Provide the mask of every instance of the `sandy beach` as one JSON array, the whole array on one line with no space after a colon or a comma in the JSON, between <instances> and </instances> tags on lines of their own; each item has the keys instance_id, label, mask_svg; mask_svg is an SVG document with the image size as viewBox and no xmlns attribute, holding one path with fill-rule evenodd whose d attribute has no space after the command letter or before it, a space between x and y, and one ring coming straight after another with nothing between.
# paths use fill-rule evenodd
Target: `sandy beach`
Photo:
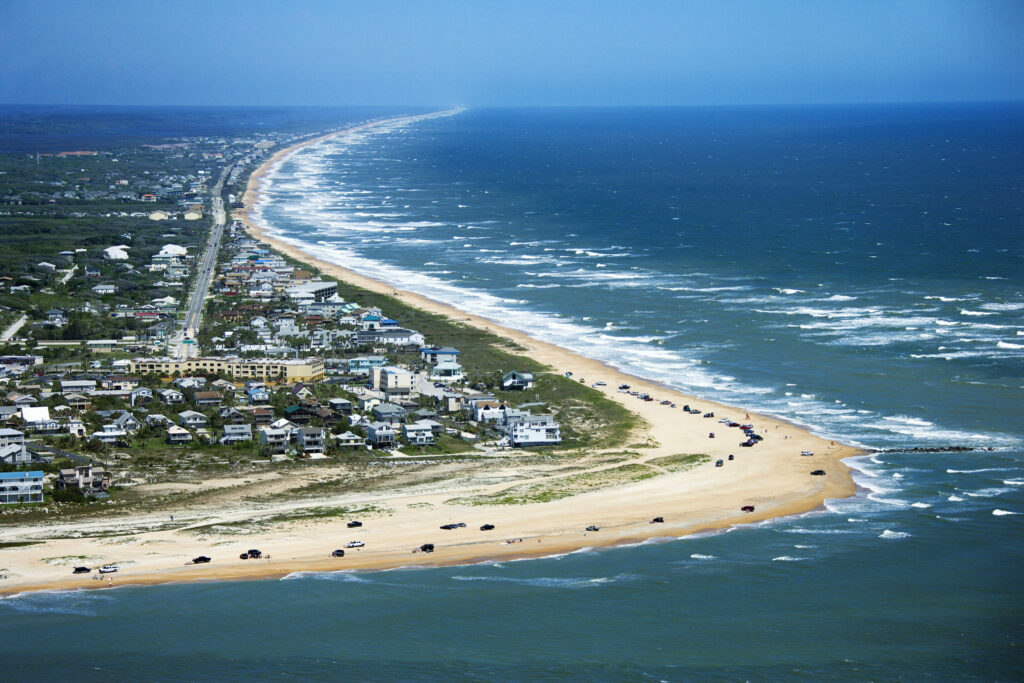
<instances>
[{"instance_id":1,"label":"sandy beach","mask_svg":"<svg viewBox=\"0 0 1024 683\"><path fill-rule=\"evenodd\" d=\"M294 502L278 499L263 505L236 501L226 494L223 503L122 518L51 524L7 525L4 533L6 541L43 541L2 550L0 594L46 589L93 588L112 584L86 575L71 576L73 565L120 564L112 585L151 584L182 581L275 578L302 571L373 570L415 565L448 565L567 553L581 548L631 544L659 538L673 538L812 511L829 499L854 495L856 487L842 459L858 454L856 449L823 439L785 421L690 396L619 371L511 328L308 256L292 245L270 237L246 218L248 232L276 249L353 285L396 297L405 303L498 334L529 350L525 353L558 373L569 372L589 384L603 382L603 393L638 414L647 424L629 447L596 452L577 469L564 460L541 463L526 457L521 467L505 456L489 471L484 464L471 471L454 464L440 467L448 476L383 491L338 493ZM649 467L650 476L547 502L507 505L480 504L483 497L515 487L569 476L611 474L625 464ZM263 525L257 533L237 534L232 523L304 509L341 507L367 511L357 515L364 527L347 529L348 517L307 517ZM368 128L371 122L278 151L251 176L245 198L247 210L257 201L260 181L270 167L295 150L327 138ZM754 448L740 448L741 433L717 422L724 417L751 424L765 439ZM680 454L708 454L710 461L683 472L655 463ZM705 419L659 403L662 399L716 413L716 419ZM623 383L658 399L648 403L615 389ZM293 483L276 474L266 476L267 486L286 491ZM240 561L239 552L259 547L270 559ZM331 550L359 540L366 546L347 550L345 558L330 558ZM214 558L209 565L188 565L190 558L203 554ZM437 527L448 522L465 522L467 527L444 532ZM412 551L423 543L433 543L437 550L430 554ZM222 486L230 493L232 481L195 486ZM484 523L496 525L492 532L478 529ZM810 476L816 469L825 469L826 476ZM741 512L741 506L754 505L754 512ZM588 525L600 526L600 531L585 532ZM664 523L650 523L653 517L664 517Z\"/></svg>"}]
</instances>

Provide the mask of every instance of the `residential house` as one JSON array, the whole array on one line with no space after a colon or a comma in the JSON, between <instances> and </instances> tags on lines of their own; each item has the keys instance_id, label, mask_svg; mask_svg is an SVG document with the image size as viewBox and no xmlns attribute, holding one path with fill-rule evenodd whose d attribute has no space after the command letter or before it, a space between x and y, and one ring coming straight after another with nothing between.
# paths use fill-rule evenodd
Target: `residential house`
<instances>
[{"instance_id":1,"label":"residential house","mask_svg":"<svg viewBox=\"0 0 1024 683\"><path fill-rule=\"evenodd\" d=\"M184 402L185 398L183 393L174 389L167 389L158 391L162 401L166 404L175 404Z\"/></svg>"},{"instance_id":2,"label":"residential house","mask_svg":"<svg viewBox=\"0 0 1024 683\"><path fill-rule=\"evenodd\" d=\"M119 428L113 424L105 424L101 431L94 432L88 437L109 445L115 445L126 441L128 437L128 432Z\"/></svg>"},{"instance_id":3,"label":"residential house","mask_svg":"<svg viewBox=\"0 0 1024 683\"><path fill-rule=\"evenodd\" d=\"M62 380L60 383L61 393L65 394L74 393L90 393L98 388L96 380Z\"/></svg>"},{"instance_id":4,"label":"residential house","mask_svg":"<svg viewBox=\"0 0 1024 683\"><path fill-rule=\"evenodd\" d=\"M139 386L141 382L140 378L119 375L107 377L101 381L101 386L106 389L130 392Z\"/></svg>"},{"instance_id":5,"label":"residential house","mask_svg":"<svg viewBox=\"0 0 1024 683\"><path fill-rule=\"evenodd\" d=\"M133 407L146 405L153 401L154 397L152 390L146 387L138 387L129 392L130 403Z\"/></svg>"},{"instance_id":6,"label":"residential house","mask_svg":"<svg viewBox=\"0 0 1024 683\"><path fill-rule=\"evenodd\" d=\"M205 377L181 377L173 381L172 384L180 389L192 389L201 390L205 388L207 381Z\"/></svg>"},{"instance_id":7,"label":"residential house","mask_svg":"<svg viewBox=\"0 0 1024 683\"><path fill-rule=\"evenodd\" d=\"M388 361L386 357L382 356L364 356L355 358L349 359L348 364L349 371L356 374L369 374L372 368L385 366Z\"/></svg>"},{"instance_id":8,"label":"residential house","mask_svg":"<svg viewBox=\"0 0 1024 683\"><path fill-rule=\"evenodd\" d=\"M393 425L401 424L405 421L407 414L405 409L400 406L389 403L383 403L372 408L372 413L378 422L386 422Z\"/></svg>"},{"instance_id":9,"label":"residential house","mask_svg":"<svg viewBox=\"0 0 1024 683\"><path fill-rule=\"evenodd\" d=\"M45 475L43 471L29 471L27 472L6 472L0 473L0 504L7 504L43 502L43 480Z\"/></svg>"},{"instance_id":10,"label":"residential house","mask_svg":"<svg viewBox=\"0 0 1024 683\"><path fill-rule=\"evenodd\" d=\"M85 411L89 410L91 406L91 400L89 397L82 394L72 393L74 394L67 394L64 398L67 405L74 410Z\"/></svg>"},{"instance_id":11,"label":"residential house","mask_svg":"<svg viewBox=\"0 0 1024 683\"><path fill-rule=\"evenodd\" d=\"M201 413L189 410L178 413L178 424L182 426L192 428L205 427L207 424L207 418Z\"/></svg>"},{"instance_id":12,"label":"residential house","mask_svg":"<svg viewBox=\"0 0 1024 683\"><path fill-rule=\"evenodd\" d=\"M272 455L282 454L286 453L289 447L290 439L290 432L282 429L277 429L267 426L260 428L260 448L262 452Z\"/></svg>"},{"instance_id":13,"label":"residential house","mask_svg":"<svg viewBox=\"0 0 1024 683\"><path fill-rule=\"evenodd\" d=\"M249 420L245 413L234 407L230 407L226 408L222 408L219 412L218 415L224 424L232 424L236 425L243 424L248 424Z\"/></svg>"},{"instance_id":14,"label":"residential house","mask_svg":"<svg viewBox=\"0 0 1024 683\"><path fill-rule=\"evenodd\" d=\"M223 398L221 392L211 391L206 392L196 392L194 395L194 402L197 407L218 407L221 405Z\"/></svg>"},{"instance_id":15,"label":"residential house","mask_svg":"<svg viewBox=\"0 0 1024 683\"><path fill-rule=\"evenodd\" d=\"M149 426L155 427L164 426L169 426L173 424L169 418L164 415L157 413L148 414L144 419L144 423Z\"/></svg>"},{"instance_id":16,"label":"residential house","mask_svg":"<svg viewBox=\"0 0 1024 683\"><path fill-rule=\"evenodd\" d=\"M459 362L460 351L453 347L423 347L419 349L421 357L424 361L434 365L445 362Z\"/></svg>"},{"instance_id":17,"label":"residential house","mask_svg":"<svg viewBox=\"0 0 1024 683\"><path fill-rule=\"evenodd\" d=\"M373 422L366 426L368 436L367 440L369 444L376 448L384 448L393 447L395 440L395 431L390 423L384 422Z\"/></svg>"},{"instance_id":18,"label":"residential house","mask_svg":"<svg viewBox=\"0 0 1024 683\"><path fill-rule=\"evenodd\" d=\"M112 284L100 284L92 287L92 291L98 295L102 296L116 293L118 290L117 286Z\"/></svg>"},{"instance_id":19,"label":"residential house","mask_svg":"<svg viewBox=\"0 0 1024 683\"><path fill-rule=\"evenodd\" d=\"M527 412L508 424L506 430L510 445L515 447L557 444L561 442L559 426L551 415L531 415Z\"/></svg>"},{"instance_id":20,"label":"residential house","mask_svg":"<svg viewBox=\"0 0 1024 683\"><path fill-rule=\"evenodd\" d=\"M85 495L97 498L107 498L108 494L110 475L103 467L88 465L84 465L73 468L59 470L56 486L57 490L79 490Z\"/></svg>"},{"instance_id":21,"label":"residential house","mask_svg":"<svg viewBox=\"0 0 1024 683\"><path fill-rule=\"evenodd\" d=\"M267 425L273 422L274 417L274 413L272 409L264 407L257 407L251 411L255 425Z\"/></svg>"},{"instance_id":22,"label":"residential house","mask_svg":"<svg viewBox=\"0 0 1024 683\"><path fill-rule=\"evenodd\" d=\"M426 424L422 422L403 424L403 434L407 442L411 445L416 445L421 446L434 444L434 434L430 424Z\"/></svg>"},{"instance_id":23,"label":"residential house","mask_svg":"<svg viewBox=\"0 0 1024 683\"><path fill-rule=\"evenodd\" d=\"M304 401L317 401L316 396L309 385L302 383L298 383L290 390L290 394L296 399Z\"/></svg>"},{"instance_id":24,"label":"residential house","mask_svg":"<svg viewBox=\"0 0 1024 683\"><path fill-rule=\"evenodd\" d=\"M366 446L366 439L350 432L346 432L336 436L336 442L339 447L360 448Z\"/></svg>"},{"instance_id":25,"label":"residential house","mask_svg":"<svg viewBox=\"0 0 1024 683\"><path fill-rule=\"evenodd\" d=\"M335 411L344 415L350 415L352 411L352 403L348 399L340 398L332 398L328 400L328 406Z\"/></svg>"},{"instance_id":26,"label":"residential house","mask_svg":"<svg viewBox=\"0 0 1024 683\"><path fill-rule=\"evenodd\" d=\"M223 428L223 435L219 442L224 445L231 445L236 443L252 441L253 437L250 424L225 424Z\"/></svg>"},{"instance_id":27,"label":"residential house","mask_svg":"<svg viewBox=\"0 0 1024 683\"><path fill-rule=\"evenodd\" d=\"M188 443L192 441L193 435L185 428L175 425L171 425L166 430L166 439L167 443L172 445Z\"/></svg>"},{"instance_id":28,"label":"residential house","mask_svg":"<svg viewBox=\"0 0 1024 683\"><path fill-rule=\"evenodd\" d=\"M529 373L513 371L509 371L504 374L502 378L502 388L506 390L523 390L533 388L535 381L533 374Z\"/></svg>"},{"instance_id":29,"label":"residential house","mask_svg":"<svg viewBox=\"0 0 1024 683\"><path fill-rule=\"evenodd\" d=\"M247 400L250 405L264 405L270 402L270 394L264 385L260 384L248 389L246 393L247 395Z\"/></svg>"},{"instance_id":30,"label":"residential house","mask_svg":"<svg viewBox=\"0 0 1024 683\"><path fill-rule=\"evenodd\" d=\"M305 427L297 430L296 437L296 442L300 450L307 455L318 454L322 454L324 450L324 428L317 428Z\"/></svg>"},{"instance_id":31,"label":"residential house","mask_svg":"<svg viewBox=\"0 0 1024 683\"><path fill-rule=\"evenodd\" d=\"M461 382L464 378L463 367L458 362L444 361L436 364L431 372L430 380L448 383Z\"/></svg>"}]
</instances>

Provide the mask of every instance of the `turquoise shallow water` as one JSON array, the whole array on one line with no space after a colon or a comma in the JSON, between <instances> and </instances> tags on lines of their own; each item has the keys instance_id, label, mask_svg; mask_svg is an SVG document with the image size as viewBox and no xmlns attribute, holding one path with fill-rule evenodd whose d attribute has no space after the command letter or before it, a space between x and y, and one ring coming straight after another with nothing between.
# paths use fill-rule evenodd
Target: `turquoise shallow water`
<instances>
[{"instance_id":1,"label":"turquoise shallow water","mask_svg":"<svg viewBox=\"0 0 1024 683\"><path fill-rule=\"evenodd\" d=\"M934 108L473 111L357 135L307 149L278 166L260 209L269 230L322 256L523 329L641 375L725 401L778 414L827 435L875 448L959 444L996 451L873 455L852 460L861 494L807 515L721 534L499 565L361 574L302 575L279 581L117 589L99 593L40 594L0 601L1 649L20 680L72 671L80 678L186 680L201 678L541 680L1005 680L1021 678L1024 445L1024 285L1021 272L1024 163L1024 116L1019 106Z\"/></svg>"}]
</instances>

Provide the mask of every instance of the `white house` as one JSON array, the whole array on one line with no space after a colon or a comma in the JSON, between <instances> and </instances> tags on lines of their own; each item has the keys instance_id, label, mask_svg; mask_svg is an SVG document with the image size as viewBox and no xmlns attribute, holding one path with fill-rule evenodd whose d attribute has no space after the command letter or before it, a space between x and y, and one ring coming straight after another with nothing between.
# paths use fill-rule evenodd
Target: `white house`
<instances>
[{"instance_id":1,"label":"white house","mask_svg":"<svg viewBox=\"0 0 1024 683\"><path fill-rule=\"evenodd\" d=\"M411 445L430 445L434 444L434 433L431 425L424 422L416 422L403 425L403 434L407 442Z\"/></svg>"},{"instance_id":2,"label":"white house","mask_svg":"<svg viewBox=\"0 0 1024 683\"><path fill-rule=\"evenodd\" d=\"M436 364L433 369L430 376L431 381L438 381L448 383L459 382L464 379L463 367L457 362L449 361L445 361Z\"/></svg>"}]
</instances>

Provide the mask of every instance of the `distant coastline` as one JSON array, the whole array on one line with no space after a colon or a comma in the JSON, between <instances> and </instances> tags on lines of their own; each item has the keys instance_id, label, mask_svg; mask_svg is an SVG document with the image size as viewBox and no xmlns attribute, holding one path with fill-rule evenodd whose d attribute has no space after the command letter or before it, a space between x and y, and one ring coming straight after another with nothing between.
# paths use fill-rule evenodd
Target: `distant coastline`
<instances>
[{"instance_id":1,"label":"distant coastline","mask_svg":"<svg viewBox=\"0 0 1024 683\"><path fill-rule=\"evenodd\" d=\"M610 458L608 465L591 464L590 473L611 473L624 467L642 467L651 473L643 478L615 480L612 485L554 500L512 505L482 504L473 497L492 495L514 485L543 481L536 463L503 460L500 483L460 482L455 475L434 486L390 489L372 493L344 492L318 504L379 511L360 515L367 522L358 537L367 544L339 559L328 557L331 549L354 537L342 517L296 519L286 525L241 538L211 530L197 537L168 522L165 513L141 513L117 524L138 530L132 543L119 545L115 552L125 569L114 577L114 586L196 581L278 578L299 572L378 570L409 566L441 566L559 555L591 547L609 547L677 537L792 516L821 508L827 500L852 496L857 488L843 459L861 453L853 447L832 442L779 419L691 396L618 371L600 362L412 292L408 292L313 257L285 241L269 237L249 217L259 197L259 185L273 165L305 146L381 124L373 121L308 140L277 152L251 175L244 197L247 232L295 259L316 266L326 274L425 311L485 330L509 340L543 365L599 385L603 394L639 415L644 424L631 439L632 445L587 453ZM47 558L111 554L101 538L61 538L7 552L24 557L27 566L40 567ZM615 390L621 383L681 406L687 404L750 424L765 438L756 448L736 448L738 432L654 401L645 402ZM38 590L102 588L105 583L74 577L57 565L42 575L26 573L2 586L3 595ZM244 508L212 512L218 525L250 520L254 511ZM263 548L273 560L242 562L236 559L239 544ZM219 548L212 564L191 566L181 561L209 551L212 544ZM674 469L660 465L700 453L704 464ZM465 520L470 528L437 533L438 525ZM434 553L410 553L425 541L438 544ZM496 525L495 532L474 528L485 522ZM721 432L723 438L709 439L709 427ZM287 500L274 509L289 510ZM820 468L827 476L809 475ZM549 467L562 467L557 458Z\"/></svg>"}]
</instances>

